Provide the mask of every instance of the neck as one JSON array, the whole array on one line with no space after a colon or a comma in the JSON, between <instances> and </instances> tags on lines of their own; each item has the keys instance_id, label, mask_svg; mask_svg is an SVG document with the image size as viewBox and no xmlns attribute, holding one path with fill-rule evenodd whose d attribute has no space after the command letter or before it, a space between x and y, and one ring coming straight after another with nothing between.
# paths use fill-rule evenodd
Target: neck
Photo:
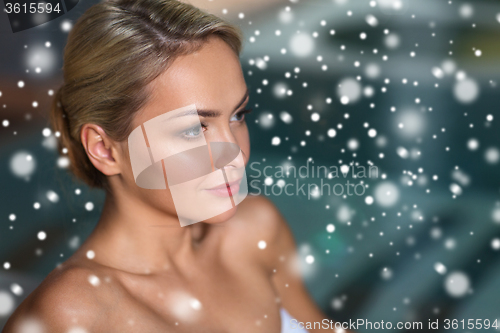
<instances>
[{"instance_id":1,"label":"neck","mask_svg":"<svg viewBox=\"0 0 500 333\"><path fill-rule=\"evenodd\" d=\"M186 267L192 263L199 247L208 234L209 226L203 222L184 227L180 226L177 216L157 210L135 198L107 194L101 217L98 224L82 248L86 252L91 249L95 254L94 260L101 264L129 272L141 274L150 274L167 270L174 267L181 268Z\"/></svg>"}]
</instances>

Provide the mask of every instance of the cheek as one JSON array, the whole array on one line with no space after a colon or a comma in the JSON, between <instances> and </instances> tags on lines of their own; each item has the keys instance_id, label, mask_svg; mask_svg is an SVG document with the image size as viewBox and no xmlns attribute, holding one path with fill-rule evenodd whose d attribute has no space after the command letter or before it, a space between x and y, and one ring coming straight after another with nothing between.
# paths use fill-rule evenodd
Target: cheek
<instances>
[{"instance_id":1,"label":"cheek","mask_svg":"<svg viewBox=\"0 0 500 333\"><path fill-rule=\"evenodd\" d=\"M114 187L114 191L119 191L121 194L139 201L158 210L171 214L175 214L175 209L171 193L169 189L163 190L157 190L145 189L138 186L135 181L128 151L121 151L123 152L118 159L120 164L121 173L120 174L120 185Z\"/></svg>"},{"instance_id":2,"label":"cheek","mask_svg":"<svg viewBox=\"0 0 500 333\"><path fill-rule=\"evenodd\" d=\"M162 212L170 214L175 214L176 212L173 200L172 195L168 187L165 189L145 189L138 186L135 181L131 171L130 173L123 176L125 184L124 183L125 191L126 195L133 197L144 204Z\"/></svg>"},{"instance_id":3,"label":"cheek","mask_svg":"<svg viewBox=\"0 0 500 333\"><path fill-rule=\"evenodd\" d=\"M175 206L173 201L172 196L169 190L154 190L144 189L137 187L141 200L149 206L153 207L158 210L164 213L168 213L170 215L175 215L176 213Z\"/></svg>"}]
</instances>

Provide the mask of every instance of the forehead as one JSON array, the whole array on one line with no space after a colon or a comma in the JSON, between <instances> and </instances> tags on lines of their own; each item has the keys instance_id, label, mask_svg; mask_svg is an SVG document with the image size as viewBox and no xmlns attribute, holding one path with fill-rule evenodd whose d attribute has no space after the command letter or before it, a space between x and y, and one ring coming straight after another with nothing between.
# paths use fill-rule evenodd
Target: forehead
<instances>
[{"instance_id":1,"label":"forehead","mask_svg":"<svg viewBox=\"0 0 500 333\"><path fill-rule=\"evenodd\" d=\"M176 58L164 73L152 82L149 87L150 94L148 103L144 107L142 111L138 113L134 120L134 124L138 125L156 116L194 103L198 109L205 109L218 110L224 114L232 112L234 107L240 100L247 88L243 75L239 59L232 49L222 40L216 37L211 37L200 49L193 53Z\"/></svg>"}]
</instances>

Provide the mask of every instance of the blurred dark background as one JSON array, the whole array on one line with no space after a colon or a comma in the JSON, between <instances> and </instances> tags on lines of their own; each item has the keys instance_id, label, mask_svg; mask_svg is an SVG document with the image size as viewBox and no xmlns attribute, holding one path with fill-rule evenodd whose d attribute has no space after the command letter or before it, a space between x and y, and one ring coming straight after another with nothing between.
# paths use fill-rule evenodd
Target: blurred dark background
<instances>
[{"instance_id":1,"label":"blurred dark background","mask_svg":"<svg viewBox=\"0 0 500 333\"><path fill-rule=\"evenodd\" d=\"M256 170L247 168L248 180L257 180L290 223L303 261L303 273L310 292L326 313L335 320L411 321L479 319L500 320L500 199L500 160L498 79L500 71L500 2L493 0L458 1L432 0L343 0L199 1L190 2L240 25L246 36L241 62L251 92L249 105L255 110L247 117L252 141L252 161L257 168L306 165L308 160L316 166L377 165L378 178L348 180L365 185L365 195L273 195L285 183L296 184L296 179L258 176ZM98 220L104 193L89 189L66 172L67 160L57 154L54 134L49 130L48 115L52 93L62 81L62 54L69 29L84 11L96 1L82 1L68 14L32 29L12 34L6 15L0 12L0 264L0 328L17 305L27 296L56 265L68 258L91 231ZM320 178L300 179L299 184L319 184ZM345 183L346 178L323 179L330 184Z\"/></svg>"}]
</instances>

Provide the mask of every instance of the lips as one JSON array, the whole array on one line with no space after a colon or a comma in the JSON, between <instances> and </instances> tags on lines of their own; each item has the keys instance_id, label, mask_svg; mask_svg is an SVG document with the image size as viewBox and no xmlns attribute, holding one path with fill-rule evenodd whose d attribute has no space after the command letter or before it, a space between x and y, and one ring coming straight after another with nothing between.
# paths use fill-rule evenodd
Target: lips
<instances>
[{"instance_id":1,"label":"lips","mask_svg":"<svg viewBox=\"0 0 500 333\"><path fill-rule=\"evenodd\" d=\"M216 196L225 197L233 196L237 193L239 192L239 188L242 178L237 179L237 180L222 184L206 190L207 191L212 194Z\"/></svg>"}]
</instances>

